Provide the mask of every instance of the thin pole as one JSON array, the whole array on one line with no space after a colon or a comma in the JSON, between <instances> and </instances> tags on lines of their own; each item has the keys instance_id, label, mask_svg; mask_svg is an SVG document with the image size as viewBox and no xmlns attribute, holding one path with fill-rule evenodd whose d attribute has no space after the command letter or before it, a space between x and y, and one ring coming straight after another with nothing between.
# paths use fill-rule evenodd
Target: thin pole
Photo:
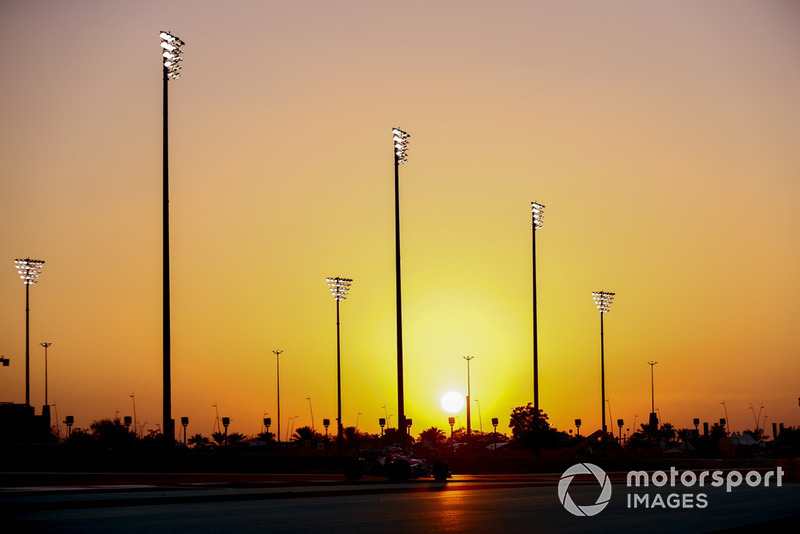
<instances>
[{"instance_id":1,"label":"thin pole","mask_svg":"<svg viewBox=\"0 0 800 534\"><path fill-rule=\"evenodd\" d=\"M534 408L539 409L539 395L538 372L538 322L537 299L536 253L536 243L535 239L536 231L536 223L534 219L532 222L532 285L533 289L532 293L533 303L533 347L534 395Z\"/></svg>"},{"instance_id":2,"label":"thin pole","mask_svg":"<svg viewBox=\"0 0 800 534\"><path fill-rule=\"evenodd\" d=\"M730 427L730 422L728 416L727 410L727 406L725 401L721 401L723 402L721 403L724 407L725 417L725 424L723 428L724 428L727 433L727 427Z\"/></svg>"},{"instance_id":3,"label":"thin pole","mask_svg":"<svg viewBox=\"0 0 800 534\"><path fill-rule=\"evenodd\" d=\"M466 398L467 410L467 436L471 436L471 411L470 400L471 396L470 375L470 360L474 358L473 356L466 356L463 358L467 361L468 381L468 393Z\"/></svg>"},{"instance_id":4,"label":"thin pole","mask_svg":"<svg viewBox=\"0 0 800 534\"><path fill-rule=\"evenodd\" d=\"M651 361L650 362L646 362L650 365L651 369L651 413L655 413L654 402L654 365L658 362Z\"/></svg>"},{"instance_id":5,"label":"thin pole","mask_svg":"<svg viewBox=\"0 0 800 534\"><path fill-rule=\"evenodd\" d=\"M48 405L48 351L49 343L43 343L45 350L45 405Z\"/></svg>"},{"instance_id":6,"label":"thin pole","mask_svg":"<svg viewBox=\"0 0 800 534\"><path fill-rule=\"evenodd\" d=\"M602 311L600 314L601 336L601 392L602 400L601 398L602 414L602 428L604 435L607 429L606 425L605 408L605 388L604 365L604 342L603 319L603 315Z\"/></svg>"},{"instance_id":7,"label":"thin pole","mask_svg":"<svg viewBox=\"0 0 800 534\"><path fill-rule=\"evenodd\" d=\"M341 379L340 347L340 309L339 305L340 301L337 297L335 300L336 306L337 354L337 440L341 440L343 436L342 413Z\"/></svg>"},{"instance_id":8,"label":"thin pole","mask_svg":"<svg viewBox=\"0 0 800 534\"><path fill-rule=\"evenodd\" d=\"M134 435L138 438L139 434L138 433L138 420L136 415L135 398L134 394L133 393L129 396L132 398L133 411L134 419Z\"/></svg>"},{"instance_id":9,"label":"thin pole","mask_svg":"<svg viewBox=\"0 0 800 534\"><path fill-rule=\"evenodd\" d=\"M276 433L277 442L280 443L280 437L281 433L280 430L281 426L280 401L280 369L279 362L280 354L283 352L279 350L272 351L276 354L277 397L277 435Z\"/></svg>"},{"instance_id":10,"label":"thin pole","mask_svg":"<svg viewBox=\"0 0 800 534\"><path fill-rule=\"evenodd\" d=\"M401 288L401 267L400 244L400 224L399 201L399 162L396 152L394 158L395 211L395 230L396 252L396 287L397 341L397 359L398 403L398 426L404 436L405 434L404 390L403 375L403 354Z\"/></svg>"},{"instance_id":11,"label":"thin pole","mask_svg":"<svg viewBox=\"0 0 800 534\"><path fill-rule=\"evenodd\" d=\"M26 283L25 285L26 289L26 369L25 367L26 385L25 402L26 406L30 406L30 363L29 340L29 292L30 284Z\"/></svg>"},{"instance_id":12,"label":"thin pole","mask_svg":"<svg viewBox=\"0 0 800 534\"><path fill-rule=\"evenodd\" d=\"M307 398L308 402L309 400L310 413L311 417L312 425L311 424L312 431L315 430L315 426L313 412L313 408L311 399L310 394Z\"/></svg>"},{"instance_id":13,"label":"thin pole","mask_svg":"<svg viewBox=\"0 0 800 534\"><path fill-rule=\"evenodd\" d=\"M171 408L171 342L170 319L170 266L169 243L169 179L168 146L168 71L166 65L163 69L163 193L162 201L163 207L163 424L165 443L169 445L174 442L174 429L172 425Z\"/></svg>"}]
</instances>

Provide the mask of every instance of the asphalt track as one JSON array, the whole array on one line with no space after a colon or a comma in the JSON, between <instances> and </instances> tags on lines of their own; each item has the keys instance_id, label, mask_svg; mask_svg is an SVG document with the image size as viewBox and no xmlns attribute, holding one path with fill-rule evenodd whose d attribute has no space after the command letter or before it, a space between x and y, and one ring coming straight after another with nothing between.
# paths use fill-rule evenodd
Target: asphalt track
<instances>
[{"instance_id":1,"label":"asphalt track","mask_svg":"<svg viewBox=\"0 0 800 534\"><path fill-rule=\"evenodd\" d=\"M614 491L608 506L594 517L576 517L565 510L558 498L557 487L561 474L515 475L457 475L444 484L428 481L389 482L368 477L354 484L336 475L300 474L295 475L185 474L3 473L0 477L0 513L4 532L24 533L161 532L412 532L676 532L714 532L728 529L794 531L800 520L800 484L784 482L782 487L738 487L729 493L723 488L704 488L708 503L706 508L631 507L623 474L610 474ZM576 503L592 504L600 489L595 481L577 479L568 490Z\"/></svg>"}]
</instances>

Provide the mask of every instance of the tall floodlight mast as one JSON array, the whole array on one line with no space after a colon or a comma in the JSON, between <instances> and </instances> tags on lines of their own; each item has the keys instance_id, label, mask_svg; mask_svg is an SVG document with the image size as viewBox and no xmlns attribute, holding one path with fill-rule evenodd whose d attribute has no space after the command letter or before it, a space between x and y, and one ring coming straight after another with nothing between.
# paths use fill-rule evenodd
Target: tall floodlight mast
<instances>
[{"instance_id":1,"label":"tall floodlight mast","mask_svg":"<svg viewBox=\"0 0 800 534\"><path fill-rule=\"evenodd\" d=\"M174 426L171 414L171 343L170 320L170 274L169 251L169 181L168 138L168 81L180 79L180 67L183 41L169 32L164 31L160 33L161 42L163 74L163 186L162 202L163 222L163 415L163 432L166 445L174 445Z\"/></svg>"},{"instance_id":2,"label":"tall floodlight mast","mask_svg":"<svg viewBox=\"0 0 800 534\"><path fill-rule=\"evenodd\" d=\"M542 229L543 223L544 205L536 202L531 202L532 220L532 281L533 293L532 297L533 301L533 358L534 388L534 408L539 409L539 388L538 365L538 319L536 263L536 231Z\"/></svg>"},{"instance_id":3,"label":"tall floodlight mast","mask_svg":"<svg viewBox=\"0 0 800 534\"><path fill-rule=\"evenodd\" d=\"M592 293L595 304L600 313L601 339L601 390L602 422L602 428L604 435L607 430L605 412L605 386L604 363L604 336L603 317L610 309L615 294L610 292L597 291Z\"/></svg>"},{"instance_id":4,"label":"tall floodlight mast","mask_svg":"<svg viewBox=\"0 0 800 534\"><path fill-rule=\"evenodd\" d=\"M398 409L398 427L401 431L401 435L405 435L406 424L404 406L403 358L403 354L401 288L400 226L399 189L399 165L407 162L410 134L398 128L392 128L393 140L394 177L395 193L395 231L396 265L396 304L397 326L397 355Z\"/></svg>"},{"instance_id":5,"label":"tall floodlight mast","mask_svg":"<svg viewBox=\"0 0 800 534\"><path fill-rule=\"evenodd\" d=\"M15 267L22 280L26 290L26 320L25 335L26 339L25 360L25 379L26 383L25 396L25 405L30 407L30 345L29 341L30 337L29 318L29 290L32 285L38 283L45 261L27 258L25 259L15 259Z\"/></svg>"},{"instance_id":6,"label":"tall floodlight mast","mask_svg":"<svg viewBox=\"0 0 800 534\"><path fill-rule=\"evenodd\" d=\"M336 303L337 350L337 440L341 441L343 437L342 410L341 371L340 329L340 317L339 302L346 299L353 281L352 279L344 278L338 277L330 277L326 279L327 283Z\"/></svg>"}]
</instances>

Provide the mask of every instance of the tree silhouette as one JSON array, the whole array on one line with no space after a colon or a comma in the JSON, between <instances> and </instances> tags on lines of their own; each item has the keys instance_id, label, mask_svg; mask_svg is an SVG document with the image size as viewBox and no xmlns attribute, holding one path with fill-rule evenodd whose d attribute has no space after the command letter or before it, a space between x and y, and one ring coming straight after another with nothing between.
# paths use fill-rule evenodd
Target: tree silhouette
<instances>
[{"instance_id":1,"label":"tree silhouette","mask_svg":"<svg viewBox=\"0 0 800 534\"><path fill-rule=\"evenodd\" d=\"M538 452L540 448L554 447L558 440L558 432L550 426L547 415L540 409L534 408L530 402L525 406L521 406L514 409L510 416L509 426L512 430L513 440L519 443L524 447L529 448L534 448Z\"/></svg>"},{"instance_id":2,"label":"tree silhouette","mask_svg":"<svg viewBox=\"0 0 800 534\"><path fill-rule=\"evenodd\" d=\"M134 445L136 442L136 436L125 427L119 419L102 419L93 421L90 426L91 434L93 439L99 442L105 447L111 449Z\"/></svg>"},{"instance_id":3,"label":"tree silhouette","mask_svg":"<svg viewBox=\"0 0 800 534\"><path fill-rule=\"evenodd\" d=\"M658 432L658 437L663 440L669 443L675 440L676 435L676 431L674 427L671 423L665 422L661 426Z\"/></svg>"},{"instance_id":4,"label":"tree silhouette","mask_svg":"<svg viewBox=\"0 0 800 534\"><path fill-rule=\"evenodd\" d=\"M358 446L359 442L366 436L359 431L353 426L349 426L344 428L343 435L344 439L349 445L353 445Z\"/></svg>"},{"instance_id":5,"label":"tree silhouette","mask_svg":"<svg viewBox=\"0 0 800 534\"><path fill-rule=\"evenodd\" d=\"M214 441L218 446L222 446L225 444L226 440L226 434L221 432L214 432L211 436Z\"/></svg>"},{"instance_id":6,"label":"tree silhouette","mask_svg":"<svg viewBox=\"0 0 800 534\"><path fill-rule=\"evenodd\" d=\"M263 441L267 443L271 443L275 441L275 434L271 432L262 432L257 436L260 441Z\"/></svg>"},{"instance_id":7,"label":"tree silhouette","mask_svg":"<svg viewBox=\"0 0 800 534\"><path fill-rule=\"evenodd\" d=\"M313 440L321 438L320 434L316 432L309 426L305 426L296 429L292 437L292 441L296 441L299 442L307 440Z\"/></svg>"},{"instance_id":8,"label":"tree silhouette","mask_svg":"<svg viewBox=\"0 0 800 534\"><path fill-rule=\"evenodd\" d=\"M188 438L187 442L194 448L203 449L209 447L211 444L210 438L206 437L199 433L198 433Z\"/></svg>"},{"instance_id":9,"label":"tree silhouette","mask_svg":"<svg viewBox=\"0 0 800 534\"><path fill-rule=\"evenodd\" d=\"M245 442L246 438L243 434L236 432L230 433L227 437L227 441L226 446L241 446Z\"/></svg>"},{"instance_id":10,"label":"tree silhouette","mask_svg":"<svg viewBox=\"0 0 800 534\"><path fill-rule=\"evenodd\" d=\"M438 446L442 444L446 443L447 437L443 430L439 429L436 427L430 427L419 434L419 442L423 444L427 444L433 448L434 455L438 454Z\"/></svg>"}]
</instances>

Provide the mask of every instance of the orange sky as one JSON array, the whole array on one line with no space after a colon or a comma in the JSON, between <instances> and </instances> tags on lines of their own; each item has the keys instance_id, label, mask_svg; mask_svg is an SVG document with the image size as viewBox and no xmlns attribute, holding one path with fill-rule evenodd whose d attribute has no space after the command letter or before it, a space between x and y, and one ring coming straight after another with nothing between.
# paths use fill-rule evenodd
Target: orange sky
<instances>
[{"instance_id":1,"label":"orange sky","mask_svg":"<svg viewBox=\"0 0 800 534\"><path fill-rule=\"evenodd\" d=\"M532 401L530 200L547 205L543 230L537 234L540 332L540 404L558 427L567 430L579 416L587 429L600 425L599 320L590 295L594 289L618 294L606 321L606 389L613 419L644 422L650 409L649 359L659 362L655 369L656 402L663 419L686 428L694 416L713 423L727 412L734 429L752 428L762 402L768 423L800 424L797 326L800 315L800 232L797 140L800 133L800 7L788 2L528 2L275 2L3 2L0 6L0 174L0 259L7 267L0 279L0 352L12 361L0 370L0 401L24 402L24 287L13 271L13 259L27 256L47 261L40 283L31 289L32 404L44 403L43 341L50 341L49 400L83 427L100 418L132 414L130 393L135 393L138 420L153 429L161 420L161 83L159 30L169 29L186 41L183 77L170 85L173 416L190 416L189 432L211 433L217 404L235 432L256 433L264 413L276 416L274 349L281 349L282 427L310 425L309 395L317 425L336 414L335 307L324 278L338 275L354 279L352 293L342 305L343 422L375 433L384 411L397 415L391 127L411 132L409 162L401 168L401 197L406 410L415 434L431 425L448 426L438 399L449 390L467 391L465 355L472 355L472 391L486 431L493 416L505 426L512 408Z\"/></svg>"}]
</instances>

